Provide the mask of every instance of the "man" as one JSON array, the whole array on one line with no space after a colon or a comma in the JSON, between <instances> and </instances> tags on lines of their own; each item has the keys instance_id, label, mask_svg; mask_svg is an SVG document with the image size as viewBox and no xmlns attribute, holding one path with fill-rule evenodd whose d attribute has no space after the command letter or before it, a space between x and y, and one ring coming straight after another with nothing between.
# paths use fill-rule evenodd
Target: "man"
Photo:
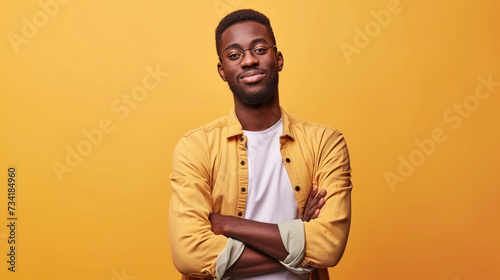
<instances>
[{"instance_id":1,"label":"man","mask_svg":"<svg viewBox=\"0 0 500 280\"><path fill-rule=\"evenodd\" d=\"M181 138L174 153L171 179L172 193L169 217L170 242L175 266L183 275L182 279L220 279L229 277L233 279L329 279L327 268L336 265L343 254L350 226L350 197L351 189L349 156L343 135L333 128L308 122L288 115L279 105L278 84L278 73L283 67L283 54L277 50L275 38L268 17L254 10L238 10L222 18L216 30L216 46L219 57L218 72L233 92L234 108L229 115L189 132Z\"/></svg>"}]
</instances>

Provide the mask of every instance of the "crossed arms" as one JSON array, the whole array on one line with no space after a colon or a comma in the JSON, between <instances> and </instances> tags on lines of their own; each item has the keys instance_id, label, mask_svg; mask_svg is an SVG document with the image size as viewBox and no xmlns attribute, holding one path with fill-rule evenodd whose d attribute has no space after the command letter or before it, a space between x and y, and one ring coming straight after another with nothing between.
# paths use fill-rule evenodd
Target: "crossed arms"
<instances>
[{"instance_id":1,"label":"crossed arms","mask_svg":"<svg viewBox=\"0 0 500 280\"><path fill-rule=\"evenodd\" d=\"M226 276L237 276L257 274L275 271L283 268L282 264L278 261L284 261L289 254L283 244L278 226L279 225L259 222L218 214L211 214L210 219L212 230L216 235L222 235L240 240L246 245L242 254L239 258L225 273ZM320 210L325 203L326 190L321 190L318 194L318 189L315 185L308 198L303 215L302 221L308 222L312 219L319 217Z\"/></svg>"},{"instance_id":2,"label":"crossed arms","mask_svg":"<svg viewBox=\"0 0 500 280\"><path fill-rule=\"evenodd\" d=\"M276 270L284 267L280 263L288 254L280 237L278 225L259 223L238 218L214 214L218 213L230 215L232 207L222 211L218 199L234 199L238 196L231 190L213 189L213 159L207 151L207 138L201 131L182 138L174 153L171 179L172 193L169 210L169 232L173 263L183 275L203 276L210 275L215 276L217 258L228 244L228 238L237 239L246 245L240 257L230 268L225 271L225 275L239 275ZM309 198L299 201L299 208L302 212L303 226L305 238L305 255L298 267L309 267L322 268L335 266L342 256L347 240L350 223L350 197L351 189L349 156L342 134L333 133L318 139L323 143L313 145L320 150L314 151L314 162L310 161L297 167L297 178L309 178L318 183L319 188L327 191L315 197L314 190L305 193L313 196L316 202ZM236 201L232 200L225 205L235 205ZM314 170L307 169L314 166Z\"/></svg>"}]
</instances>

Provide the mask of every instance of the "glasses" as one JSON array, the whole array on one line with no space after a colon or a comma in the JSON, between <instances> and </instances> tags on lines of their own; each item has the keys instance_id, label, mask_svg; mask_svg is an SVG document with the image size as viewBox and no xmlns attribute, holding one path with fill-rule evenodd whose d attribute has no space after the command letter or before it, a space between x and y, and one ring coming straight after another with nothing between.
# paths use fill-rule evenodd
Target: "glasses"
<instances>
[{"instance_id":1,"label":"glasses","mask_svg":"<svg viewBox=\"0 0 500 280\"><path fill-rule=\"evenodd\" d=\"M239 63L245 55L245 51L250 50L251 54L255 57L262 56L266 54L267 54L270 49L276 49L276 45L270 45L266 42L259 42L250 48L244 49L241 48L237 46L231 47L228 48L224 50L220 57L225 59L230 62Z\"/></svg>"}]
</instances>

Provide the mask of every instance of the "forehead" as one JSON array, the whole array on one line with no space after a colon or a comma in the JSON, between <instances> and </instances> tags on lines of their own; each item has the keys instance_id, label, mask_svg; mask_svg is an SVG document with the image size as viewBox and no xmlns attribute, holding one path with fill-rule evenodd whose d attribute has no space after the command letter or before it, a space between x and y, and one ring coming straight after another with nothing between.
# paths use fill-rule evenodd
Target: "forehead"
<instances>
[{"instance_id":1,"label":"forehead","mask_svg":"<svg viewBox=\"0 0 500 280\"><path fill-rule=\"evenodd\" d=\"M241 46L247 46L251 44L252 40L259 39L263 39L270 43L272 41L265 26L262 24L252 21L246 21L234 24L229 27L222 33L221 38L221 49L225 49L229 45L237 44Z\"/></svg>"}]
</instances>

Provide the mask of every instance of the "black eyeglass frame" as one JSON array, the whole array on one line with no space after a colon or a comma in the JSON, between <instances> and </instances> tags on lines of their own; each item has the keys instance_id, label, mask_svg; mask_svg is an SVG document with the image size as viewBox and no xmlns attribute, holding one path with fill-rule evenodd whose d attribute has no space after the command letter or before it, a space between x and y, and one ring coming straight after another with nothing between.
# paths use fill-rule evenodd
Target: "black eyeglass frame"
<instances>
[{"instance_id":1,"label":"black eyeglass frame","mask_svg":"<svg viewBox=\"0 0 500 280\"><path fill-rule=\"evenodd\" d=\"M233 47L229 47L224 50L221 54L222 55L218 56L221 61L223 60L224 54L228 49L238 49L242 51L242 54L240 58L233 60L226 58L229 62L238 61L241 59L243 59L247 50L250 50L251 55L255 57L257 56L255 55L263 55L267 54L267 52L264 54L258 54L253 52L252 49L258 46L254 46L246 49L243 49L237 46ZM275 50L276 53L277 49L277 45L271 45L266 41L263 40L255 44L256 45L261 42L264 42L269 46L265 48L266 51L271 48Z\"/></svg>"}]
</instances>

